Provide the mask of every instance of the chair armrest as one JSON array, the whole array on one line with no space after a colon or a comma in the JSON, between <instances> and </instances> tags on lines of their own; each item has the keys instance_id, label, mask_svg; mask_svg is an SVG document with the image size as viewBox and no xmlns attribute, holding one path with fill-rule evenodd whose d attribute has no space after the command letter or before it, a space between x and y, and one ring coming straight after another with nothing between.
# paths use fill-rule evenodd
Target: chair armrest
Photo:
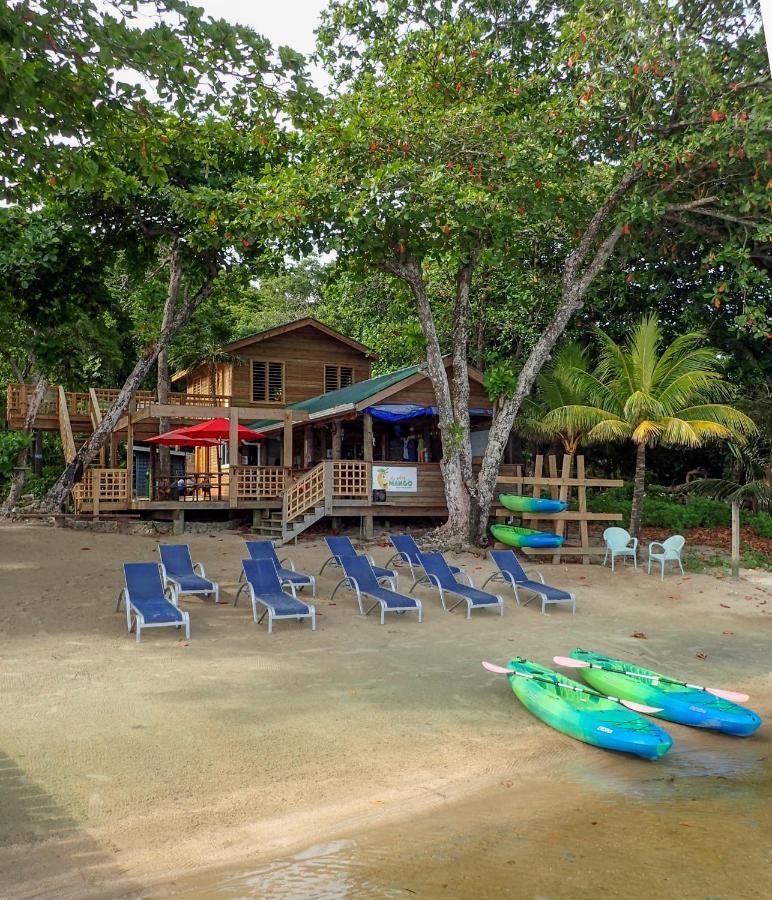
<instances>
[{"instance_id":1,"label":"chair armrest","mask_svg":"<svg viewBox=\"0 0 772 900\"><path fill-rule=\"evenodd\" d=\"M638 549L639 542L638 538L632 538L630 542L631 547L634 551Z\"/></svg>"},{"instance_id":2,"label":"chair armrest","mask_svg":"<svg viewBox=\"0 0 772 900\"><path fill-rule=\"evenodd\" d=\"M295 572L296 570L294 562L288 558L279 559L279 563L282 567L288 562L290 571Z\"/></svg>"},{"instance_id":3,"label":"chair armrest","mask_svg":"<svg viewBox=\"0 0 772 900\"><path fill-rule=\"evenodd\" d=\"M373 567L374 566L376 565L375 561L371 554L362 554L370 563Z\"/></svg>"},{"instance_id":4,"label":"chair armrest","mask_svg":"<svg viewBox=\"0 0 772 900\"><path fill-rule=\"evenodd\" d=\"M648 553L651 554L653 547L660 547L664 552L665 548L663 543L657 541L649 542L648 549Z\"/></svg>"},{"instance_id":5,"label":"chair armrest","mask_svg":"<svg viewBox=\"0 0 772 900\"><path fill-rule=\"evenodd\" d=\"M194 572L198 574L200 577L205 578L206 576L204 567L202 563L195 563L193 567Z\"/></svg>"},{"instance_id":6,"label":"chair armrest","mask_svg":"<svg viewBox=\"0 0 772 900\"><path fill-rule=\"evenodd\" d=\"M164 594L174 606L178 606L179 602L179 598L177 590L177 583L170 580L165 589Z\"/></svg>"},{"instance_id":7,"label":"chair armrest","mask_svg":"<svg viewBox=\"0 0 772 900\"><path fill-rule=\"evenodd\" d=\"M535 569L529 570L524 570L525 574L529 576L529 572L532 572L536 574L542 584L545 584L545 580L543 574L541 570Z\"/></svg>"},{"instance_id":8,"label":"chair armrest","mask_svg":"<svg viewBox=\"0 0 772 900\"><path fill-rule=\"evenodd\" d=\"M462 569L456 576L457 579L466 579L466 582L469 587L474 587L472 579L470 575Z\"/></svg>"}]
</instances>

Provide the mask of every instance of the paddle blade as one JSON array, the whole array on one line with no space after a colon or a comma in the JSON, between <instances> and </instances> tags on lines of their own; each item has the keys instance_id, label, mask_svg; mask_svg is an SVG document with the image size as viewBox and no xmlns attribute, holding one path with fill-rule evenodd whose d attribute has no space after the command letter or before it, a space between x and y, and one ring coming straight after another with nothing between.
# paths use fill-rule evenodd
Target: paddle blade
<instances>
[{"instance_id":1,"label":"paddle blade","mask_svg":"<svg viewBox=\"0 0 772 900\"><path fill-rule=\"evenodd\" d=\"M720 698L737 703L746 703L749 699L749 695L743 693L711 688L703 688L709 693Z\"/></svg>"},{"instance_id":2,"label":"paddle blade","mask_svg":"<svg viewBox=\"0 0 772 900\"><path fill-rule=\"evenodd\" d=\"M631 710L636 712L648 714L655 714L661 712L663 708L658 708L630 701L619 699L618 702Z\"/></svg>"},{"instance_id":3,"label":"paddle blade","mask_svg":"<svg viewBox=\"0 0 772 900\"><path fill-rule=\"evenodd\" d=\"M569 657L559 656L554 656L553 661L558 665L571 668L583 668L590 667L590 664L584 661L574 659Z\"/></svg>"},{"instance_id":4,"label":"paddle blade","mask_svg":"<svg viewBox=\"0 0 772 900\"><path fill-rule=\"evenodd\" d=\"M483 668L491 672L498 674L505 674L507 675L512 674L513 670L505 668L489 662L483 661L482 664Z\"/></svg>"}]
</instances>

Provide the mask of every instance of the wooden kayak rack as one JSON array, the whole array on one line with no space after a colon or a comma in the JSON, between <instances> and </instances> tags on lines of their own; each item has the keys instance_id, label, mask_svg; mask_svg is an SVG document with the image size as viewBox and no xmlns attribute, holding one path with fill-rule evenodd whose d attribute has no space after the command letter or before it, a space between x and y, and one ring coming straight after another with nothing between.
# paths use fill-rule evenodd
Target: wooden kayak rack
<instances>
[{"instance_id":1,"label":"wooden kayak rack","mask_svg":"<svg viewBox=\"0 0 772 900\"><path fill-rule=\"evenodd\" d=\"M516 487L515 493L524 495L524 488L531 488L533 498L540 499L543 491L548 491L551 499L563 501L570 505L572 492L576 489L578 509L549 514L524 512L516 514L530 527L538 530L541 523L548 521L555 523L554 533L565 538L567 522L579 522L579 544L564 544L558 548L521 548L523 553L530 555L551 555L553 564L559 563L561 556L582 556L582 564L589 564L591 557L606 553L606 546L590 546L588 522L620 522L623 517L618 513L594 513L587 510L587 488L623 487L624 483L621 479L587 478L585 467L584 455L563 454L560 476L558 474L557 455L552 454L547 457L547 474L545 474L545 456L540 454L535 457L534 475L530 477L500 475L497 481L498 485L512 485ZM495 520L499 523L511 517L514 513L499 505L495 509ZM575 464L576 476L572 476ZM496 544L500 548L506 545Z\"/></svg>"}]
</instances>

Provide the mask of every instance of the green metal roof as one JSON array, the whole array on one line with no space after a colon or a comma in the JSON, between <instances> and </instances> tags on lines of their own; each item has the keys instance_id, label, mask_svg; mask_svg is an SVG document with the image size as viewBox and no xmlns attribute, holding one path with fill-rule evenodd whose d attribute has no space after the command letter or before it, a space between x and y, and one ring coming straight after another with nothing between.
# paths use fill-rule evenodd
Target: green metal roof
<instances>
[{"instance_id":1,"label":"green metal roof","mask_svg":"<svg viewBox=\"0 0 772 900\"><path fill-rule=\"evenodd\" d=\"M400 370L371 378L328 393L318 395L309 399L288 405L287 409L305 411L315 416L342 406L355 406L384 390L412 376L425 369L425 365L414 365ZM254 421L249 427L258 431L279 424L281 420L272 419Z\"/></svg>"}]
</instances>

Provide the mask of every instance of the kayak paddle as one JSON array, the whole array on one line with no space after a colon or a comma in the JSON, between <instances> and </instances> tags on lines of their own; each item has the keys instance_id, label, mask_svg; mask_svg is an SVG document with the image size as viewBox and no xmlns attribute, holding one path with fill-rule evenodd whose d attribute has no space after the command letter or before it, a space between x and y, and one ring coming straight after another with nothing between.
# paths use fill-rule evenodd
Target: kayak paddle
<instances>
[{"instance_id":1,"label":"kayak paddle","mask_svg":"<svg viewBox=\"0 0 772 900\"><path fill-rule=\"evenodd\" d=\"M695 690L702 690L720 698L737 703L743 703L749 700L749 695L743 693L701 686L680 681L664 676L658 676L625 671L563 656L556 656L552 658L556 664L569 668L593 668L635 678L643 678L651 681L655 687L659 682L678 685Z\"/></svg>"},{"instance_id":2,"label":"kayak paddle","mask_svg":"<svg viewBox=\"0 0 772 900\"><path fill-rule=\"evenodd\" d=\"M491 673L513 675L550 684L576 692L596 696L616 702L636 712L652 714L662 712L660 708L645 705L602 694L591 689L555 681L535 675L499 666L489 662L483 661L482 666Z\"/></svg>"}]
</instances>

